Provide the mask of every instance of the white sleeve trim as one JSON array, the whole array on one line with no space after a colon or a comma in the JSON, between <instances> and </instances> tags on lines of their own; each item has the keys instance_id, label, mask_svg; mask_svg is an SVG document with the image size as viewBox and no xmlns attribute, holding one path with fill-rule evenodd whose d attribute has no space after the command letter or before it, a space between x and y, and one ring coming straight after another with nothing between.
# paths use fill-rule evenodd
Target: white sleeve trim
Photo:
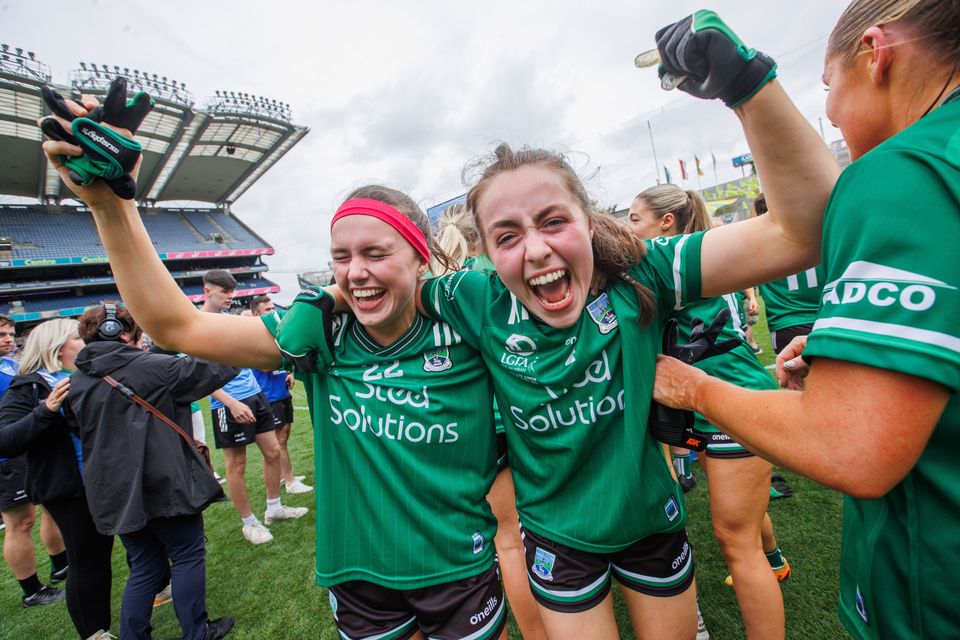
<instances>
[{"instance_id":1,"label":"white sleeve trim","mask_svg":"<svg viewBox=\"0 0 960 640\"><path fill-rule=\"evenodd\" d=\"M946 349L960 355L960 338L945 333L922 329L896 324L840 317L822 318L815 321L812 333L820 329L828 329L832 328L845 329L866 333L910 340Z\"/></svg>"},{"instance_id":2,"label":"white sleeve trim","mask_svg":"<svg viewBox=\"0 0 960 640\"><path fill-rule=\"evenodd\" d=\"M675 298L675 310L683 309L682 298L682 280L680 268L681 268L682 249L689 236L684 234L677 243L675 249L675 253L673 261L673 274Z\"/></svg>"}]
</instances>

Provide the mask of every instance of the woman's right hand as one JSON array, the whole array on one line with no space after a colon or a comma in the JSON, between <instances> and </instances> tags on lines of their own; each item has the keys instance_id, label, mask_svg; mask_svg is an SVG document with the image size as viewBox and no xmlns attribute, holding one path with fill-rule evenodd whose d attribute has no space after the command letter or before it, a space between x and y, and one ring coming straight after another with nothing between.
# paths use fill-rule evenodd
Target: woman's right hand
<instances>
[{"instance_id":1,"label":"woman's right hand","mask_svg":"<svg viewBox=\"0 0 960 640\"><path fill-rule=\"evenodd\" d=\"M47 397L44 402L45 407L51 412L55 413L59 411L66 399L69 389L70 378L65 378L56 383L51 392Z\"/></svg>"},{"instance_id":2,"label":"woman's right hand","mask_svg":"<svg viewBox=\"0 0 960 640\"><path fill-rule=\"evenodd\" d=\"M807 335L795 337L777 356L776 363L776 374L781 388L793 390L803 390L805 386L805 379L809 371L809 364L800 356L807 343Z\"/></svg>"},{"instance_id":3,"label":"woman's right hand","mask_svg":"<svg viewBox=\"0 0 960 640\"><path fill-rule=\"evenodd\" d=\"M43 149L49 162L59 174L65 185L91 208L115 202L121 200L113 192L104 180L95 180L89 185L85 187L76 184L69 176L69 170L60 159L61 156L79 157L84 154L81 147L62 140L47 139L43 144ZM99 102L92 96L83 95L79 102L67 99L63 101L65 107L74 118L86 116L92 110L99 106ZM43 119L55 119L66 132L71 130L70 120L57 115L50 115L37 120L39 126ZM137 178L142 160L142 155L130 173L134 180ZM127 130L106 124L126 137L132 137L131 133Z\"/></svg>"}]
</instances>

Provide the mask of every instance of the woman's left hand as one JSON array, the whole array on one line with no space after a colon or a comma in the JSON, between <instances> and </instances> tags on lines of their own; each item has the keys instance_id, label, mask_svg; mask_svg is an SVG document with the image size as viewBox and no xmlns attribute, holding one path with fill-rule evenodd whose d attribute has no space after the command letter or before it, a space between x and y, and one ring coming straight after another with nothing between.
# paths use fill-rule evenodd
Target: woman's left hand
<instances>
[{"instance_id":1,"label":"woman's left hand","mask_svg":"<svg viewBox=\"0 0 960 640\"><path fill-rule=\"evenodd\" d=\"M45 407L51 412L55 413L59 411L66 399L69 388L70 379L66 378L57 382L51 392L44 401Z\"/></svg>"},{"instance_id":2,"label":"woman's left hand","mask_svg":"<svg viewBox=\"0 0 960 640\"><path fill-rule=\"evenodd\" d=\"M662 355L657 356L656 374L653 393L653 399L660 403L673 408L688 410L694 410L697 388L700 382L707 377L705 373L695 367L686 364L675 358Z\"/></svg>"}]
</instances>

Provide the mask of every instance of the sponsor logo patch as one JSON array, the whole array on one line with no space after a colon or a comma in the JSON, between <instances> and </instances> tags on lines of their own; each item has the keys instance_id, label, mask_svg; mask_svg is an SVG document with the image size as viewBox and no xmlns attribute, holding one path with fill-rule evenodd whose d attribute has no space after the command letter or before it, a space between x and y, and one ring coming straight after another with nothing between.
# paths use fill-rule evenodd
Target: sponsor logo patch
<instances>
[{"instance_id":1,"label":"sponsor logo patch","mask_svg":"<svg viewBox=\"0 0 960 640\"><path fill-rule=\"evenodd\" d=\"M607 334L614 330L618 325L618 320L606 293L603 293L586 307L591 319L597 324L601 334Z\"/></svg>"},{"instance_id":2,"label":"sponsor logo patch","mask_svg":"<svg viewBox=\"0 0 960 640\"><path fill-rule=\"evenodd\" d=\"M548 581L553 581L552 571L556 559L556 555L541 548L537 547L533 564L532 569L535 574L542 579Z\"/></svg>"},{"instance_id":3,"label":"sponsor logo patch","mask_svg":"<svg viewBox=\"0 0 960 640\"><path fill-rule=\"evenodd\" d=\"M957 288L946 283L923 275L864 261L858 261L850 264L839 279L825 285L822 295L822 305L840 305L864 302L876 307L888 307L896 305L908 311L926 311L935 305L938 290L955 290Z\"/></svg>"}]
</instances>

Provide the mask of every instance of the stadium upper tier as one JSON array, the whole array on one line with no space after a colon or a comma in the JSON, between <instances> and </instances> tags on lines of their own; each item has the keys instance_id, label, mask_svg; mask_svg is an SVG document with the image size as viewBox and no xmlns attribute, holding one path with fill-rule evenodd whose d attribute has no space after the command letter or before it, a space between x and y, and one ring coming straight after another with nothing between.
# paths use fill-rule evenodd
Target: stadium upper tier
<instances>
[{"instance_id":1,"label":"stadium upper tier","mask_svg":"<svg viewBox=\"0 0 960 640\"><path fill-rule=\"evenodd\" d=\"M119 299L119 294L113 288L95 293L78 296L67 290L60 292L46 292L44 296L24 296L15 303L7 302L0 302L0 313L9 316L16 322L27 322L59 316L64 317L81 315L87 307L99 304L103 301ZM239 280L236 292L237 298L245 298L254 295L276 293L281 289L274 283L261 277ZM203 289L201 283L181 287L185 294L196 304L203 301Z\"/></svg>"},{"instance_id":2,"label":"stadium upper tier","mask_svg":"<svg viewBox=\"0 0 960 640\"><path fill-rule=\"evenodd\" d=\"M60 264L78 264L106 262L106 254L97 234L91 214L83 208L64 208L54 212L48 207L25 205L0 206L0 239L7 238L12 245L11 251L4 251L0 244L0 267L42 266ZM143 209L141 216L158 253L166 260L174 260L224 256L273 254L273 248L233 216L214 209Z\"/></svg>"},{"instance_id":3,"label":"stadium upper tier","mask_svg":"<svg viewBox=\"0 0 960 640\"><path fill-rule=\"evenodd\" d=\"M201 107L196 107L193 96L181 82L134 69L81 62L70 74L70 84L55 86L64 96L78 98L82 93L102 97L115 77L127 78L129 92L145 91L155 99L155 105L138 130L136 138L143 146L143 160L138 179L136 199L142 203L184 200L230 205L306 134L310 129L292 123L289 105L277 101L240 92L219 91ZM31 54L4 46L0 60L0 195L33 197L46 202L56 202L71 195L42 155L40 131L35 121L48 113L41 97L41 86L51 83L50 69Z\"/></svg>"}]
</instances>

